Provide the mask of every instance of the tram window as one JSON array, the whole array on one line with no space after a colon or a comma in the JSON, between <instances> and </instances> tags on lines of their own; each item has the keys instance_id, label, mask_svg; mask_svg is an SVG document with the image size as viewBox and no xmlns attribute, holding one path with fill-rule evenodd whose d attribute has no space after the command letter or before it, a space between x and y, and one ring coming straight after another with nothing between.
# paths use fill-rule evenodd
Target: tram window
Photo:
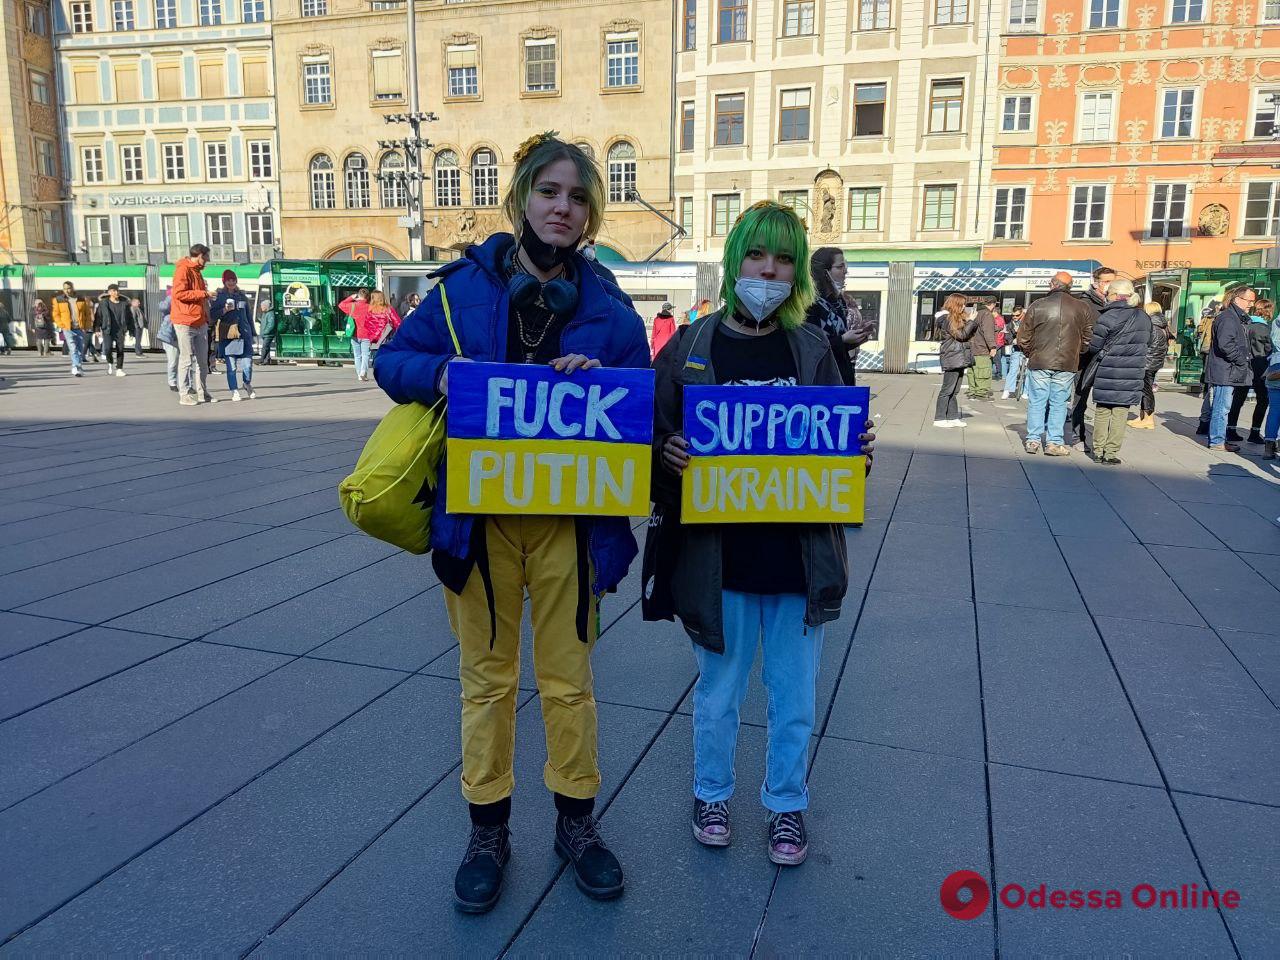
<instances>
[{"instance_id":1,"label":"tram window","mask_svg":"<svg viewBox=\"0 0 1280 960\"><path fill-rule=\"evenodd\" d=\"M879 339L880 327L882 291L849 291L847 295L856 303L864 319L872 322L876 329L871 338L875 340Z\"/></svg>"}]
</instances>

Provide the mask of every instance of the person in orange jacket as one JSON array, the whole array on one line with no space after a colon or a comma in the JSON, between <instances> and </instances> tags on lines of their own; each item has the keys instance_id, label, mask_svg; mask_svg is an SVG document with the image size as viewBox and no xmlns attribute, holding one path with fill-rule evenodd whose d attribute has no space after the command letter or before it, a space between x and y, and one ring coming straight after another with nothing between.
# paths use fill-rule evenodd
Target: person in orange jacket
<instances>
[{"instance_id":1,"label":"person in orange jacket","mask_svg":"<svg viewBox=\"0 0 1280 960\"><path fill-rule=\"evenodd\" d=\"M189 375L194 393L180 392L180 405L193 405L203 402L217 402L209 393L207 388L209 342L208 319L212 296L203 277L202 270L209 260L210 252L208 246L196 244L190 248L189 256L180 260L175 268L172 287L172 302L170 316L177 339L179 352L178 384L185 384Z\"/></svg>"},{"instance_id":2,"label":"person in orange jacket","mask_svg":"<svg viewBox=\"0 0 1280 960\"><path fill-rule=\"evenodd\" d=\"M62 284L62 293L53 298L53 314L54 326L63 333L71 358L71 372L74 377L81 377L85 353L86 333L91 333L94 325L93 312L89 300L76 294L73 284L69 281Z\"/></svg>"}]
</instances>

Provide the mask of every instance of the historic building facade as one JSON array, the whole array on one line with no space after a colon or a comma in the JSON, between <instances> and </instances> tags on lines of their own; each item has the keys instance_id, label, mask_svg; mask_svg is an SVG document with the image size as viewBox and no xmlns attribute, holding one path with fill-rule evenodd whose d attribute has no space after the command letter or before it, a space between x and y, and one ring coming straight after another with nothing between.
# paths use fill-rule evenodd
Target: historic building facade
<instances>
[{"instance_id":1,"label":"historic building facade","mask_svg":"<svg viewBox=\"0 0 1280 960\"><path fill-rule=\"evenodd\" d=\"M640 260L672 236L669 225L633 197L633 192L668 217L673 211L670 172L671 13L669 4L648 0L622 5L594 0L473 0L462 3L420 3L417 8L420 110L435 112L440 119L423 127L425 173L424 244L436 251L458 250L505 226L498 210L518 145L533 133L551 129L590 148L608 177L609 199L600 251ZM406 225L406 155L390 142L409 136L408 126L386 124L384 117L405 112L409 104L404 4L358 0L278 0L274 25L285 232L291 257L407 257L410 253Z\"/></svg>"},{"instance_id":2,"label":"historic building facade","mask_svg":"<svg viewBox=\"0 0 1280 960\"><path fill-rule=\"evenodd\" d=\"M986 247L987 259L1039 259L1065 256L1097 260L1133 276L1164 267L1225 266L1231 253L1274 244L1280 220L1280 145L1275 138L1280 82L1280 2L1276 0L1164 0L1160 4L1114 0L1010 0L1004 19L999 70L999 131L996 136L995 192L989 197L991 228Z\"/></svg>"},{"instance_id":3,"label":"historic building facade","mask_svg":"<svg viewBox=\"0 0 1280 960\"><path fill-rule=\"evenodd\" d=\"M13 0L0 9L4 62L0 69L0 199L4 204L0 220L0 263L48 263L67 258L65 196L55 63L53 50L51 8L48 0Z\"/></svg>"},{"instance_id":4,"label":"historic building facade","mask_svg":"<svg viewBox=\"0 0 1280 960\"><path fill-rule=\"evenodd\" d=\"M215 263L258 262L280 255L280 199L269 0L60 0L56 28L66 146L64 158L70 184L71 245L77 260L91 262L172 263L198 241L210 246Z\"/></svg>"}]
</instances>

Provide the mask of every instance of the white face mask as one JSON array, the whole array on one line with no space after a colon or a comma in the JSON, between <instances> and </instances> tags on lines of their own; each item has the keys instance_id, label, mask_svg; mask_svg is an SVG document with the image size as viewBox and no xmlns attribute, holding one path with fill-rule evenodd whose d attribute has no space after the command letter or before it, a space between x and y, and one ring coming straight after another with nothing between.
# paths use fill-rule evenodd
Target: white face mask
<instances>
[{"instance_id":1,"label":"white face mask","mask_svg":"<svg viewBox=\"0 0 1280 960\"><path fill-rule=\"evenodd\" d=\"M844 290L845 283L843 279L838 281L833 271L828 271L828 276L834 290L840 292Z\"/></svg>"},{"instance_id":2,"label":"white face mask","mask_svg":"<svg viewBox=\"0 0 1280 960\"><path fill-rule=\"evenodd\" d=\"M741 309L759 325L771 316L790 296L792 289L792 283L788 281L767 280L759 278L738 277L734 288L737 302Z\"/></svg>"}]
</instances>

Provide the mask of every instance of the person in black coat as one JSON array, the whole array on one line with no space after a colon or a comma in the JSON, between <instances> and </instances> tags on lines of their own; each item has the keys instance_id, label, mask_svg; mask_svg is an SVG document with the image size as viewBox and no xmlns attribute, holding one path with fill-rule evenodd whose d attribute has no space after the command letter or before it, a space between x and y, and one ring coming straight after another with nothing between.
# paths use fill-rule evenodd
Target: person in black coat
<instances>
[{"instance_id":1,"label":"person in black coat","mask_svg":"<svg viewBox=\"0 0 1280 960\"><path fill-rule=\"evenodd\" d=\"M1231 453L1239 448L1235 444L1227 442L1226 435L1230 404L1234 394L1234 388L1248 385L1250 381L1250 354L1247 330L1251 313L1257 301L1257 294L1253 287L1241 286L1232 291L1225 306L1213 317L1209 350L1206 355L1205 382L1212 391L1212 397L1208 430L1208 449Z\"/></svg>"},{"instance_id":2,"label":"person in black coat","mask_svg":"<svg viewBox=\"0 0 1280 960\"><path fill-rule=\"evenodd\" d=\"M1139 412L1139 419L1131 425L1136 429L1155 429L1155 380L1166 359L1171 338L1166 315L1157 302L1148 302L1143 306L1151 321L1151 338L1148 352L1144 383Z\"/></svg>"},{"instance_id":3,"label":"person in black coat","mask_svg":"<svg viewBox=\"0 0 1280 960\"><path fill-rule=\"evenodd\" d=\"M1088 352L1092 355L1092 392L1096 404L1093 441L1093 456L1096 463L1116 466L1121 462L1117 456L1124 438L1130 408L1139 402L1143 391L1152 335L1152 324L1129 280L1119 278L1112 281L1107 292L1107 300L1091 333Z\"/></svg>"},{"instance_id":4,"label":"person in black coat","mask_svg":"<svg viewBox=\"0 0 1280 960\"><path fill-rule=\"evenodd\" d=\"M939 351L940 365L943 371L943 379L936 405L934 426L942 428L961 427L965 425L959 414L957 396L963 372L974 364L974 355L970 342L978 329L979 321L976 315L970 316L966 308L965 298L959 294L950 294L943 303L947 318L941 322Z\"/></svg>"},{"instance_id":5,"label":"person in black coat","mask_svg":"<svg viewBox=\"0 0 1280 960\"><path fill-rule=\"evenodd\" d=\"M854 344L858 332L849 329L849 307L842 293L848 268L842 251L833 247L823 247L814 251L810 259L810 271L817 297L808 308L805 321L822 329L827 337L843 382L847 386L855 385L855 373L849 352L850 346L859 346L866 338Z\"/></svg>"},{"instance_id":6,"label":"person in black coat","mask_svg":"<svg viewBox=\"0 0 1280 960\"><path fill-rule=\"evenodd\" d=\"M1265 377L1273 347L1271 341L1271 311L1263 306L1267 301L1259 300L1255 305L1255 311L1250 317L1250 322L1246 330L1250 354L1251 383L1246 386L1235 386L1228 420L1227 441L1237 441L1241 439L1237 431L1240 413L1252 388L1255 399L1248 442L1258 444L1264 443L1261 430L1269 405L1269 397Z\"/></svg>"}]
</instances>

